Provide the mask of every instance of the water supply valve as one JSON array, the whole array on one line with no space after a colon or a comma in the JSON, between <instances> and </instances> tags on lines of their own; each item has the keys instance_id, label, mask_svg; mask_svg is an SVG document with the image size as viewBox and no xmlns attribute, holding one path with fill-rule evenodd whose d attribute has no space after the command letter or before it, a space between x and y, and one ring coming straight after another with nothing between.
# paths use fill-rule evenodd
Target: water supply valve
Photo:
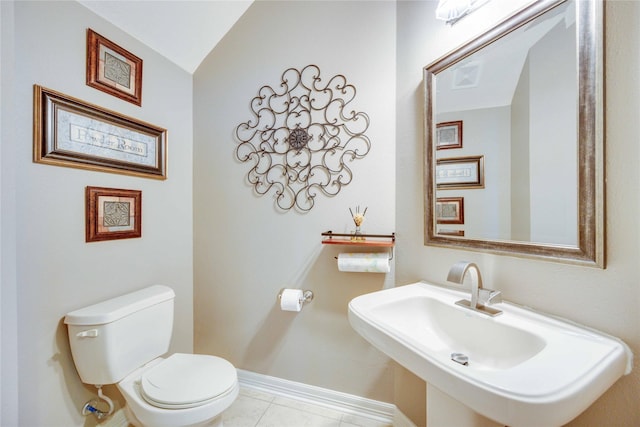
<instances>
[{"instance_id":1,"label":"water supply valve","mask_svg":"<svg viewBox=\"0 0 640 427\"><path fill-rule=\"evenodd\" d=\"M97 408L100 402L96 399L89 400L91 401L86 402L82 409L82 415L87 416L91 414L95 415L98 420L100 420L107 416L107 412L101 410Z\"/></svg>"},{"instance_id":2,"label":"water supply valve","mask_svg":"<svg viewBox=\"0 0 640 427\"><path fill-rule=\"evenodd\" d=\"M90 414L94 414L98 420L100 420L112 414L114 410L114 405L112 400L108 397L103 394L101 385L95 385L98 390L98 398L105 402L108 406L108 411L99 410L98 406L101 402L97 399L93 399L89 401L83 406L82 411L82 415L87 416Z\"/></svg>"}]
</instances>

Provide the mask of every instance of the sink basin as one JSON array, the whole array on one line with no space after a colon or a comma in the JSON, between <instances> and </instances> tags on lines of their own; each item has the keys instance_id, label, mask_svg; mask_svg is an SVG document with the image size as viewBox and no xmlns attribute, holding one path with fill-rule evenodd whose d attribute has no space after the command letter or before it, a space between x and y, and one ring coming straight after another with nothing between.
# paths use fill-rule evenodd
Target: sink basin
<instances>
[{"instance_id":1,"label":"sink basin","mask_svg":"<svg viewBox=\"0 0 640 427\"><path fill-rule=\"evenodd\" d=\"M454 302L470 297L466 291L421 282L359 296L349 303L349 320L353 328L374 346L436 388L480 414L504 425L517 426L559 426L565 424L585 410L621 376L631 371L632 353L622 341L590 329L505 302L492 306L503 312L500 316L492 317L458 306ZM462 354L468 358L467 366L453 360L452 353Z\"/></svg>"},{"instance_id":2,"label":"sink basin","mask_svg":"<svg viewBox=\"0 0 640 427\"><path fill-rule=\"evenodd\" d=\"M452 352L462 353L472 358L473 367L477 369L496 370L511 368L536 355L546 346L545 341L538 335L510 324L499 323L488 317L470 316L467 310L460 310L450 304L425 295L418 295L409 299L401 299L379 305L371 309L372 317L385 320L388 326L398 331L409 332L413 338L428 344L430 348L449 358Z\"/></svg>"}]
</instances>

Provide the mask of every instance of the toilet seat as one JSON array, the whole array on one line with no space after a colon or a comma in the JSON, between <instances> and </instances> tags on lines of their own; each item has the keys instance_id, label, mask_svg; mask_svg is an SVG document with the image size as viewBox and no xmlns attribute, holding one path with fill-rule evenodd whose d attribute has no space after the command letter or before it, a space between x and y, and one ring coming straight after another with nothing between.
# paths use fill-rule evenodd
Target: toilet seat
<instances>
[{"instance_id":1,"label":"toilet seat","mask_svg":"<svg viewBox=\"0 0 640 427\"><path fill-rule=\"evenodd\" d=\"M237 374L233 365L224 359L215 356L175 353L149 369L140 377L140 389L142 397L150 404L159 408L174 409L190 408L203 405L226 393L234 387L237 381Z\"/></svg>"}]
</instances>

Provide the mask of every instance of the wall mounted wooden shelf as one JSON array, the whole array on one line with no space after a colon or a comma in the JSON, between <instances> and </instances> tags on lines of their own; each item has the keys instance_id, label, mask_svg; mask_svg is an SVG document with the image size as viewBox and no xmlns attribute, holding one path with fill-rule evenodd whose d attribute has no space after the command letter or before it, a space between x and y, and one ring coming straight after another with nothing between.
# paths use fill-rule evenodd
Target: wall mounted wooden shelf
<instances>
[{"instance_id":1,"label":"wall mounted wooden shelf","mask_svg":"<svg viewBox=\"0 0 640 427\"><path fill-rule=\"evenodd\" d=\"M395 244L395 233L378 235L379 234L361 234L357 241L352 234L344 234L334 233L329 231L322 233L323 239L321 244L344 245L358 246L379 247L388 247L393 248Z\"/></svg>"}]
</instances>

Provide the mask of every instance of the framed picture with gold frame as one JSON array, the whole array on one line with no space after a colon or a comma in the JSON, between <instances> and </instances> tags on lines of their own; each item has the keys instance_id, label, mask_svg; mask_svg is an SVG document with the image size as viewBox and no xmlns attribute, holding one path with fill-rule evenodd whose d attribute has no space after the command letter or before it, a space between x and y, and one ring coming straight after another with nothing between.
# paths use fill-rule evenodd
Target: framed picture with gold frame
<instances>
[{"instance_id":1,"label":"framed picture with gold frame","mask_svg":"<svg viewBox=\"0 0 640 427\"><path fill-rule=\"evenodd\" d=\"M463 237L465 236L465 232L464 230L454 229L437 229L437 234L446 236L459 237Z\"/></svg>"},{"instance_id":2,"label":"framed picture with gold frame","mask_svg":"<svg viewBox=\"0 0 640 427\"><path fill-rule=\"evenodd\" d=\"M86 84L141 107L142 99L142 72L143 60L92 30L87 29L87 59Z\"/></svg>"},{"instance_id":3,"label":"framed picture with gold frame","mask_svg":"<svg viewBox=\"0 0 640 427\"><path fill-rule=\"evenodd\" d=\"M464 197L447 197L445 198L437 198L436 203L436 219L438 224L464 224Z\"/></svg>"},{"instance_id":4,"label":"framed picture with gold frame","mask_svg":"<svg viewBox=\"0 0 640 427\"><path fill-rule=\"evenodd\" d=\"M167 178L167 130L97 106L38 85L34 85L34 162L46 164L124 174L163 180Z\"/></svg>"},{"instance_id":5,"label":"framed picture with gold frame","mask_svg":"<svg viewBox=\"0 0 640 427\"><path fill-rule=\"evenodd\" d=\"M462 148L463 146L463 121L452 121L450 122L444 122L436 124L436 132L437 136L436 141L436 150Z\"/></svg>"},{"instance_id":6,"label":"framed picture with gold frame","mask_svg":"<svg viewBox=\"0 0 640 427\"><path fill-rule=\"evenodd\" d=\"M141 215L142 201L142 193L138 190L131 190L95 187L87 186L85 190L85 202L86 242L90 242L141 237L142 233Z\"/></svg>"},{"instance_id":7,"label":"framed picture with gold frame","mask_svg":"<svg viewBox=\"0 0 640 427\"><path fill-rule=\"evenodd\" d=\"M479 189L485 187L484 176L484 155L478 156L471 156L452 158L437 159L435 177L437 190L452 189Z\"/></svg>"}]
</instances>

